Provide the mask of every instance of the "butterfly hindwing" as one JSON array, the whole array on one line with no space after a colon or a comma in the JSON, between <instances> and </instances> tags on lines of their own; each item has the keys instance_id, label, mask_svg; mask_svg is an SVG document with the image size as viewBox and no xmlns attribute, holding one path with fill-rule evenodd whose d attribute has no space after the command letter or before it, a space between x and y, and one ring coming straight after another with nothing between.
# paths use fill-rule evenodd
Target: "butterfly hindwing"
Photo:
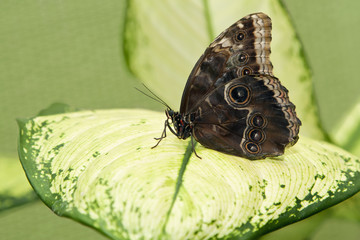
<instances>
[{"instance_id":1,"label":"butterfly hindwing","mask_svg":"<svg viewBox=\"0 0 360 240\"><path fill-rule=\"evenodd\" d=\"M286 88L282 86L277 78L271 76L261 75L256 76L244 76L234 79L219 87L205 98L200 104L196 113L197 118L192 122L195 124L193 135L197 141L209 148L239 156L245 157L251 159L256 159L263 158L267 156L275 156L283 154L285 147L296 142L300 123L296 116L294 105L289 101Z\"/></svg>"}]
</instances>

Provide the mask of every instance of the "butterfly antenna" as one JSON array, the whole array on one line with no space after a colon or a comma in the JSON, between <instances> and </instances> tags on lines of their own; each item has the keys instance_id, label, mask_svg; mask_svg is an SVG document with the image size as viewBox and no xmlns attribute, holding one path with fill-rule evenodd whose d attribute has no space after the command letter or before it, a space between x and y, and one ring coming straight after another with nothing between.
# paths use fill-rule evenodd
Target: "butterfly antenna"
<instances>
[{"instance_id":1,"label":"butterfly antenna","mask_svg":"<svg viewBox=\"0 0 360 240\"><path fill-rule=\"evenodd\" d=\"M168 105L165 104L161 101L156 98L155 98L152 96L139 89L135 87L135 89L143 94L148 97L156 101L157 102L158 102L166 106Z\"/></svg>"},{"instance_id":2,"label":"butterfly antenna","mask_svg":"<svg viewBox=\"0 0 360 240\"><path fill-rule=\"evenodd\" d=\"M152 96L139 89L135 87L135 89L142 93L143 94L156 101L162 104L168 108L171 109L168 104L167 105L165 101L164 101L153 92L144 84L143 85L152 95Z\"/></svg>"},{"instance_id":3,"label":"butterfly antenna","mask_svg":"<svg viewBox=\"0 0 360 240\"><path fill-rule=\"evenodd\" d=\"M165 105L166 107L170 108L166 103L165 101L164 101L152 91L143 83L142 83L145 88L155 97Z\"/></svg>"}]
</instances>

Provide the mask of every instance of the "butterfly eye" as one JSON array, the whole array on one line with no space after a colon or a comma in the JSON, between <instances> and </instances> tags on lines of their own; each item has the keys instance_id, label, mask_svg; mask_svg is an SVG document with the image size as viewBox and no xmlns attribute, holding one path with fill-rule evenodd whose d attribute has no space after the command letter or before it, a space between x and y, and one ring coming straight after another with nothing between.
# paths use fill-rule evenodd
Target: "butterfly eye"
<instances>
[{"instance_id":1,"label":"butterfly eye","mask_svg":"<svg viewBox=\"0 0 360 240\"><path fill-rule=\"evenodd\" d=\"M252 129L248 134L249 137L252 141L260 143L261 142L265 139L265 135L262 130L258 129Z\"/></svg>"},{"instance_id":2,"label":"butterfly eye","mask_svg":"<svg viewBox=\"0 0 360 240\"><path fill-rule=\"evenodd\" d=\"M252 72L250 68L246 67L244 67L241 72L241 75L250 75Z\"/></svg>"},{"instance_id":3,"label":"butterfly eye","mask_svg":"<svg viewBox=\"0 0 360 240\"><path fill-rule=\"evenodd\" d=\"M243 64L247 62L248 58L248 55L245 53L241 53L238 58L238 61ZM247 73L246 75L248 75Z\"/></svg>"},{"instance_id":4,"label":"butterfly eye","mask_svg":"<svg viewBox=\"0 0 360 240\"><path fill-rule=\"evenodd\" d=\"M242 32L237 33L236 38L237 41L242 41L245 37L245 35L246 37L245 32L244 32L240 31Z\"/></svg>"},{"instance_id":5,"label":"butterfly eye","mask_svg":"<svg viewBox=\"0 0 360 240\"><path fill-rule=\"evenodd\" d=\"M229 95L232 102L237 104L241 104L242 105L248 103L250 99L250 89L243 85L236 85L232 87L231 87L229 91Z\"/></svg>"},{"instance_id":6,"label":"butterfly eye","mask_svg":"<svg viewBox=\"0 0 360 240\"><path fill-rule=\"evenodd\" d=\"M250 153L252 154L256 154L260 152L260 147L255 143L251 142L247 142L245 145L246 150Z\"/></svg>"},{"instance_id":7,"label":"butterfly eye","mask_svg":"<svg viewBox=\"0 0 360 240\"><path fill-rule=\"evenodd\" d=\"M255 127L262 128L264 128L266 124L266 120L259 114L256 114L252 116L250 120L250 124Z\"/></svg>"}]
</instances>

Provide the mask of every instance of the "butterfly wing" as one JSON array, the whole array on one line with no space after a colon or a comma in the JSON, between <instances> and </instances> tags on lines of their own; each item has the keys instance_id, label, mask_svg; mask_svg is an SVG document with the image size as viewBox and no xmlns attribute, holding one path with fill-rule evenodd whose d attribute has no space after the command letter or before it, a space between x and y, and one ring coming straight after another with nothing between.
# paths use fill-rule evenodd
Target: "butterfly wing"
<instances>
[{"instance_id":1,"label":"butterfly wing","mask_svg":"<svg viewBox=\"0 0 360 240\"><path fill-rule=\"evenodd\" d=\"M185 114L193 111L205 96L222 84L236 77L245 75L256 74L261 74L272 75L272 65L269 59L270 52L271 32L271 19L263 13L255 13L247 16L239 20L219 35L210 45L195 65L187 81L183 94L180 109L180 114Z\"/></svg>"},{"instance_id":2,"label":"butterfly wing","mask_svg":"<svg viewBox=\"0 0 360 240\"><path fill-rule=\"evenodd\" d=\"M251 159L258 159L270 156L277 156L283 154L285 147L296 143L301 122L296 116L294 105L289 100L287 91L272 74L272 65L269 58L271 37L271 19L262 12L248 15L231 26L218 36L201 57L196 64L190 75L184 90L179 114L196 116L192 121L193 127L192 134L196 140L206 147L230 154L245 157Z\"/></svg>"},{"instance_id":3,"label":"butterfly wing","mask_svg":"<svg viewBox=\"0 0 360 240\"><path fill-rule=\"evenodd\" d=\"M298 138L299 127L301 124L300 120L296 117L295 106L289 101L287 89L281 85L278 79L271 76L259 75L257 76L245 76L234 79L220 86L205 98L199 105L195 114L193 135L197 141L206 147L230 154L253 159L258 159L270 156L275 156L282 155L286 146L295 144Z\"/></svg>"}]
</instances>

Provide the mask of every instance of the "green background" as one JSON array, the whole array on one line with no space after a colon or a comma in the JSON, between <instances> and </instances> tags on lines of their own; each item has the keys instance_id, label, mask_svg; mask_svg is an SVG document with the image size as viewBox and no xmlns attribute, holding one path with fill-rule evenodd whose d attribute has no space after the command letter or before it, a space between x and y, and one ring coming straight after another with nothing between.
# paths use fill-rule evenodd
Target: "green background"
<instances>
[{"instance_id":1,"label":"green background","mask_svg":"<svg viewBox=\"0 0 360 240\"><path fill-rule=\"evenodd\" d=\"M33 0L20 1L2 0L0 6L0 103L1 110L0 127L0 155L17 159L16 151L18 131L15 118L33 116L53 102L63 102L75 107L88 109L109 108L147 108L162 111L163 107L134 90L139 84L125 66L122 50L122 31L124 26L125 2L117 0L105 0L101 1L59 0L55 1ZM350 0L340 1L332 0L310 1L284 0L285 4L301 39L314 76L314 85L323 124L326 130L330 130L342 121L343 117L359 99L360 82L357 78L358 58L360 50L356 45L360 36L359 28L360 22L360 2ZM39 201L2 212L0 216L0 239L99 239L104 238L98 233L71 220L57 217ZM334 229L333 225L340 226L354 226L341 221L327 224L329 229ZM327 230L320 229L313 239L325 239ZM354 229L345 232L359 233L357 224ZM333 233L328 239L338 239Z\"/></svg>"}]
</instances>

